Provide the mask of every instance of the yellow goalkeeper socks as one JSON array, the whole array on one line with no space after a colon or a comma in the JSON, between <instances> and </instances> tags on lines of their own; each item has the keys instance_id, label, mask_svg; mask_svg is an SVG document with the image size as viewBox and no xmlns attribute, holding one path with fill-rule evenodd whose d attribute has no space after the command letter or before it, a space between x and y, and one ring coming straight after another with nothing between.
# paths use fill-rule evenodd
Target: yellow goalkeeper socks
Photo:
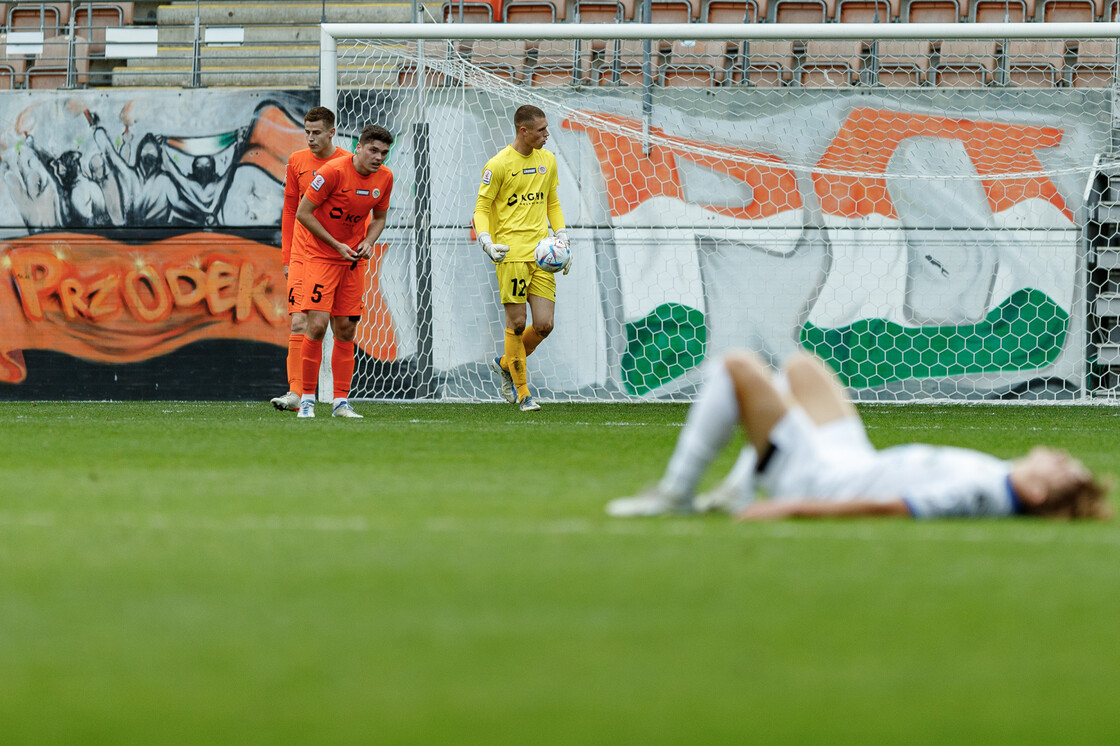
<instances>
[{"instance_id":1,"label":"yellow goalkeeper socks","mask_svg":"<svg viewBox=\"0 0 1120 746\"><path fill-rule=\"evenodd\" d=\"M526 360L526 351L521 335L516 334L508 327L505 331L503 360L508 366L509 372L517 390L519 401L529 395L529 389L527 383Z\"/></svg>"},{"instance_id":2,"label":"yellow goalkeeper socks","mask_svg":"<svg viewBox=\"0 0 1120 746\"><path fill-rule=\"evenodd\" d=\"M539 344L543 341L544 337L537 333L532 325L527 327L522 335L522 340L526 357L532 354Z\"/></svg>"}]
</instances>

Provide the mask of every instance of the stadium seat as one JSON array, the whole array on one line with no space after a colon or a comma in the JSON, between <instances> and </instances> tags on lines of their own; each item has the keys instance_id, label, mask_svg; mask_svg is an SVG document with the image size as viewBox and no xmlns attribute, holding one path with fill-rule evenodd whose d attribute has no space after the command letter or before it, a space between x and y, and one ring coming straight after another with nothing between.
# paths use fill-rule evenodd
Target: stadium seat
<instances>
[{"instance_id":1,"label":"stadium seat","mask_svg":"<svg viewBox=\"0 0 1120 746\"><path fill-rule=\"evenodd\" d=\"M399 65L397 69L397 86L404 88L415 87L418 83L417 64L409 61ZM437 41L425 41L423 48L425 58L434 60L447 58L450 53L448 41L441 40ZM425 85L429 87L447 86L447 79L441 74L434 71L429 68L425 80ZM410 52L416 55L415 42L410 42Z\"/></svg>"},{"instance_id":2,"label":"stadium seat","mask_svg":"<svg viewBox=\"0 0 1120 746\"><path fill-rule=\"evenodd\" d=\"M587 82L591 67L591 44L581 45L577 65L577 46L570 41L557 41L543 40L536 45L527 50L527 73L530 84L534 86L565 85Z\"/></svg>"},{"instance_id":3,"label":"stadium seat","mask_svg":"<svg viewBox=\"0 0 1120 746\"><path fill-rule=\"evenodd\" d=\"M1108 87L1112 85L1116 66L1117 39L1092 39L1078 41L1076 57L1072 72L1072 83L1074 87Z\"/></svg>"},{"instance_id":4,"label":"stadium seat","mask_svg":"<svg viewBox=\"0 0 1120 746\"><path fill-rule=\"evenodd\" d=\"M502 20L496 15L500 14L501 6L496 4L499 0L495 0L495 4L473 0L469 2L465 0L448 0L442 4L441 20L445 23L489 23Z\"/></svg>"},{"instance_id":5,"label":"stadium seat","mask_svg":"<svg viewBox=\"0 0 1120 746\"><path fill-rule=\"evenodd\" d=\"M937 86L973 88L986 86L995 83L997 44L996 40L948 39L941 43L937 64L931 71L931 79Z\"/></svg>"},{"instance_id":6,"label":"stadium seat","mask_svg":"<svg viewBox=\"0 0 1120 746\"><path fill-rule=\"evenodd\" d=\"M915 87L923 85L927 82L930 60L931 42L924 40L879 40L876 53L877 84L888 87Z\"/></svg>"},{"instance_id":7,"label":"stadium seat","mask_svg":"<svg viewBox=\"0 0 1120 746\"><path fill-rule=\"evenodd\" d=\"M1104 15L1103 0L1043 0L1037 6L1035 21L1044 22L1092 22Z\"/></svg>"},{"instance_id":8,"label":"stadium seat","mask_svg":"<svg viewBox=\"0 0 1120 746\"><path fill-rule=\"evenodd\" d=\"M1033 20L1035 11L1035 0L971 0L968 5L967 17L970 22L989 23L997 23L1008 22L1019 23Z\"/></svg>"},{"instance_id":9,"label":"stadium seat","mask_svg":"<svg viewBox=\"0 0 1120 746\"><path fill-rule=\"evenodd\" d=\"M596 81L600 85L621 85L630 86L641 85L643 78L643 42L639 40L616 40L613 54L608 57L604 66L600 68ZM668 56L667 52L663 55L659 47L660 42L654 41L651 46L651 75L653 80L658 80L659 64L663 56Z\"/></svg>"},{"instance_id":10,"label":"stadium seat","mask_svg":"<svg viewBox=\"0 0 1120 746\"><path fill-rule=\"evenodd\" d=\"M833 41L827 40L807 40L801 67L801 85L808 87L845 87L859 83L862 66L863 42L856 40Z\"/></svg>"},{"instance_id":11,"label":"stadium seat","mask_svg":"<svg viewBox=\"0 0 1120 746\"><path fill-rule=\"evenodd\" d=\"M1007 65L1007 84L1016 87L1057 87L1064 77L1066 42L1058 40L1035 40L1013 39L1007 41L1004 51Z\"/></svg>"},{"instance_id":12,"label":"stadium seat","mask_svg":"<svg viewBox=\"0 0 1120 746\"><path fill-rule=\"evenodd\" d=\"M651 0L651 16L650 21L654 23L689 23L698 18L700 8L698 1L695 5L689 0ZM640 5L636 13L641 13Z\"/></svg>"},{"instance_id":13,"label":"stadium seat","mask_svg":"<svg viewBox=\"0 0 1120 746\"><path fill-rule=\"evenodd\" d=\"M470 60L472 64L511 83L523 82L527 44L526 40L488 40L482 39L474 41L470 51Z\"/></svg>"},{"instance_id":14,"label":"stadium seat","mask_svg":"<svg viewBox=\"0 0 1120 746\"><path fill-rule=\"evenodd\" d=\"M665 87L686 86L713 87L720 85L724 79L727 60L727 43L720 41L706 41L686 42L677 40L673 43L668 62L661 67L662 83Z\"/></svg>"},{"instance_id":15,"label":"stadium seat","mask_svg":"<svg viewBox=\"0 0 1120 746\"><path fill-rule=\"evenodd\" d=\"M634 20L635 0L575 0L574 9L576 14L575 20L580 23L617 23Z\"/></svg>"},{"instance_id":16,"label":"stadium seat","mask_svg":"<svg viewBox=\"0 0 1120 746\"><path fill-rule=\"evenodd\" d=\"M772 87L784 85L792 79L794 61L793 42L788 40L753 40L741 42L740 47L733 53L732 84L762 87Z\"/></svg>"},{"instance_id":17,"label":"stadium seat","mask_svg":"<svg viewBox=\"0 0 1120 746\"><path fill-rule=\"evenodd\" d=\"M834 4L832 0L775 0L770 5L770 21L776 23L822 23L831 19L834 9Z\"/></svg>"},{"instance_id":18,"label":"stadium seat","mask_svg":"<svg viewBox=\"0 0 1120 746\"><path fill-rule=\"evenodd\" d=\"M768 11L766 0L757 1L753 0L706 0L703 5L701 19L703 23L756 23L761 19L765 19Z\"/></svg>"},{"instance_id":19,"label":"stadium seat","mask_svg":"<svg viewBox=\"0 0 1120 746\"><path fill-rule=\"evenodd\" d=\"M898 17L900 11L899 0L838 0L835 12L835 20L842 23L888 23Z\"/></svg>"},{"instance_id":20,"label":"stadium seat","mask_svg":"<svg viewBox=\"0 0 1120 746\"><path fill-rule=\"evenodd\" d=\"M37 56L27 71L27 84L29 89L49 89L65 87L67 83L67 75L68 59L71 52L69 36L55 36L44 40L42 55ZM75 76L74 83L79 86L87 84L89 79L89 64L88 41L80 36L74 36L73 52Z\"/></svg>"},{"instance_id":21,"label":"stadium seat","mask_svg":"<svg viewBox=\"0 0 1120 746\"><path fill-rule=\"evenodd\" d=\"M564 20L566 11L566 3L560 0L554 3L549 0L507 0L503 8L503 17L506 23L551 23Z\"/></svg>"},{"instance_id":22,"label":"stadium seat","mask_svg":"<svg viewBox=\"0 0 1120 746\"><path fill-rule=\"evenodd\" d=\"M70 15L70 3L9 3L7 10L7 22L8 30L26 31L43 30L45 38L51 37L59 34L67 26Z\"/></svg>"},{"instance_id":23,"label":"stadium seat","mask_svg":"<svg viewBox=\"0 0 1120 746\"><path fill-rule=\"evenodd\" d=\"M900 21L908 23L958 23L961 18L961 8L957 0L903 0L900 16Z\"/></svg>"},{"instance_id":24,"label":"stadium seat","mask_svg":"<svg viewBox=\"0 0 1120 746\"><path fill-rule=\"evenodd\" d=\"M7 51L7 34L0 34L0 56L2 60L0 64L0 89L12 89L20 87L25 83L26 59L22 55L8 56Z\"/></svg>"},{"instance_id":25,"label":"stadium seat","mask_svg":"<svg viewBox=\"0 0 1120 746\"><path fill-rule=\"evenodd\" d=\"M133 24L133 3L98 3L77 2L73 4L74 31L90 40L90 55L101 56L105 50L105 28L127 26Z\"/></svg>"}]
</instances>

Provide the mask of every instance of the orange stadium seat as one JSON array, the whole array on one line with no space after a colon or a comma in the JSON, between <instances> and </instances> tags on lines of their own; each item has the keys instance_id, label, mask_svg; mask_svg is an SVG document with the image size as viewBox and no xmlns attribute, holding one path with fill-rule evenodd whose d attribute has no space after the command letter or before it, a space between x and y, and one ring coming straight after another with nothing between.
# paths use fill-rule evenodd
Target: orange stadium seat
<instances>
[{"instance_id":1,"label":"orange stadium seat","mask_svg":"<svg viewBox=\"0 0 1120 746\"><path fill-rule=\"evenodd\" d=\"M878 68L877 83L889 87L914 87L923 85L928 77L931 48L931 43L927 40L880 40L878 44L877 64Z\"/></svg>"},{"instance_id":2,"label":"orange stadium seat","mask_svg":"<svg viewBox=\"0 0 1120 746\"><path fill-rule=\"evenodd\" d=\"M1066 42L1058 40L1036 40L1014 39L1008 41L1004 51L1007 63L1008 84L1017 87L1056 87L1064 78Z\"/></svg>"},{"instance_id":3,"label":"orange stadium seat","mask_svg":"<svg viewBox=\"0 0 1120 746\"><path fill-rule=\"evenodd\" d=\"M1035 11L1035 0L972 0L968 5L967 17L970 22L989 23L1011 22L1016 23L1027 22L1033 20Z\"/></svg>"},{"instance_id":4,"label":"orange stadium seat","mask_svg":"<svg viewBox=\"0 0 1120 746\"><path fill-rule=\"evenodd\" d=\"M835 19L842 23L888 23L898 17L900 11L899 0L838 0L835 13Z\"/></svg>"},{"instance_id":5,"label":"orange stadium seat","mask_svg":"<svg viewBox=\"0 0 1120 746\"><path fill-rule=\"evenodd\" d=\"M10 89L22 86L25 80L26 64L26 58L21 55L7 56L7 34L0 34L0 56L4 57L0 63L0 89Z\"/></svg>"},{"instance_id":6,"label":"orange stadium seat","mask_svg":"<svg viewBox=\"0 0 1120 746\"><path fill-rule=\"evenodd\" d=\"M1043 22L1093 22L1104 15L1103 0L1041 0L1037 7L1035 20Z\"/></svg>"},{"instance_id":7,"label":"orange stadium seat","mask_svg":"<svg viewBox=\"0 0 1120 746\"><path fill-rule=\"evenodd\" d=\"M535 86L566 85L586 81L591 69L591 44L587 43L581 45L577 64L576 45L569 41L555 41L544 40L527 51L527 73L530 84Z\"/></svg>"},{"instance_id":8,"label":"orange stadium seat","mask_svg":"<svg viewBox=\"0 0 1120 746\"><path fill-rule=\"evenodd\" d=\"M654 23L689 23L698 18L700 9L698 0L695 4L689 0L651 0L651 16L650 21ZM636 13L641 13L640 5Z\"/></svg>"},{"instance_id":9,"label":"orange stadium seat","mask_svg":"<svg viewBox=\"0 0 1120 746\"><path fill-rule=\"evenodd\" d=\"M801 71L801 85L809 87L845 87L859 83L863 54L863 42L856 40L807 40Z\"/></svg>"},{"instance_id":10,"label":"orange stadium seat","mask_svg":"<svg viewBox=\"0 0 1120 746\"><path fill-rule=\"evenodd\" d=\"M1112 85L1116 66L1117 40L1112 39L1079 40L1072 75L1073 87L1107 87Z\"/></svg>"},{"instance_id":11,"label":"orange stadium seat","mask_svg":"<svg viewBox=\"0 0 1120 746\"><path fill-rule=\"evenodd\" d=\"M507 0L503 9L503 17L507 23L551 23L564 20L566 11L566 3L561 0L555 3L548 0Z\"/></svg>"},{"instance_id":12,"label":"orange stadium seat","mask_svg":"<svg viewBox=\"0 0 1120 746\"><path fill-rule=\"evenodd\" d=\"M418 82L417 67L416 63L408 61L399 65L397 69L397 83L399 87L406 88L416 86ZM449 54L449 43L440 39L440 41L425 41L423 48L425 59L446 59ZM425 80L425 85L431 87L447 85L446 77L428 68ZM410 52L416 52L415 42L410 42Z\"/></svg>"},{"instance_id":13,"label":"orange stadium seat","mask_svg":"<svg viewBox=\"0 0 1120 746\"><path fill-rule=\"evenodd\" d=\"M576 0L574 6L577 22L584 23L616 23L634 20L635 0Z\"/></svg>"},{"instance_id":14,"label":"orange stadium seat","mask_svg":"<svg viewBox=\"0 0 1120 746\"><path fill-rule=\"evenodd\" d=\"M70 3L9 3L7 10L7 20L8 30L25 31L43 30L45 37L56 36L68 23L70 15Z\"/></svg>"},{"instance_id":15,"label":"orange stadium seat","mask_svg":"<svg viewBox=\"0 0 1120 746\"><path fill-rule=\"evenodd\" d=\"M932 76L938 86L949 87L983 87L995 82L997 45L995 40L954 39L942 41L937 64L932 71Z\"/></svg>"},{"instance_id":16,"label":"orange stadium seat","mask_svg":"<svg viewBox=\"0 0 1120 746\"><path fill-rule=\"evenodd\" d=\"M29 89L51 89L66 86L68 57L70 53L70 40L68 36L55 36L44 40L42 55L37 56L27 71L27 84ZM74 81L76 85L85 85L89 78L89 66L88 41L82 37L74 36L73 54L76 75Z\"/></svg>"},{"instance_id":17,"label":"orange stadium seat","mask_svg":"<svg viewBox=\"0 0 1120 746\"><path fill-rule=\"evenodd\" d=\"M901 22L914 23L956 23L960 21L961 15L961 8L957 0L903 0L900 16Z\"/></svg>"},{"instance_id":18,"label":"orange stadium seat","mask_svg":"<svg viewBox=\"0 0 1120 746\"><path fill-rule=\"evenodd\" d=\"M775 0L770 4L771 22L780 23L822 23L830 20L834 12L834 0Z\"/></svg>"},{"instance_id":19,"label":"orange stadium seat","mask_svg":"<svg viewBox=\"0 0 1120 746\"><path fill-rule=\"evenodd\" d=\"M639 40L616 40L614 46L614 54L610 55L602 69L597 81L599 85L610 85L619 84L629 86L641 85L643 78L643 42ZM651 75L653 80L657 79L658 74L659 52L658 44L655 40L652 44L651 65Z\"/></svg>"},{"instance_id":20,"label":"orange stadium seat","mask_svg":"<svg viewBox=\"0 0 1120 746\"><path fill-rule=\"evenodd\" d=\"M715 0L705 0L702 11L702 23L756 23L761 19L765 19L768 11L766 0Z\"/></svg>"},{"instance_id":21,"label":"orange stadium seat","mask_svg":"<svg viewBox=\"0 0 1120 746\"><path fill-rule=\"evenodd\" d=\"M475 40L470 51L470 60L472 64L511 83L520 83L523 79L527 44L525 40L503 40Z\"/></svg>"},{"instance_id":22,"label":"orange stadium seat","mask_svg":"<svg viewBox=\"0 0 1120 746\"><path fill-rule=\"evenodd\" d=\"M688 86L714 87L721 84L724 78L727 58L727 43L720 41L706 41L686 42L678 41L673 42L668 62L661 67L663 84L667 87Z\"/></svg>"},{"instance_id":23,"label":"orange stadium seat","mask_svg":"<svg viewBox=\"0 0 1120 746\"><path fill-rule=\"evenodd\" d=\"M500 14L501 6L496 4L499 0L495 0L495 4L473 0L469 2L465 0L448 0L442 4L441 20L445 23L487 23L500 21Z\"/></svg>"},{"instance_id":24,"label":"orange stadium seat","mask_svg":"<svg viewBox=\"0 0 1120 746\"><path fill-rule=\"evenodd\" d=\"M792 79L794 62L793 42L788 40L754 40L742 42L742 46L737 49L736 61L732 70L732 82L736 84L761 87L772 87L784 85Z\"/></svg>"},{"instance_id":25,"label":"orange stadium seat","mask_svg":"<svg viewBox=\"0 0 1120 746\"><path fill-rule=\"evenodd\" d=\"M90 55L103 55L105 48L105 28L133 25L134 3L98 3L76 2L73 5L73 15L75 26L75 32L84 36L90 40Z\"/></svg>"}]
</instances>

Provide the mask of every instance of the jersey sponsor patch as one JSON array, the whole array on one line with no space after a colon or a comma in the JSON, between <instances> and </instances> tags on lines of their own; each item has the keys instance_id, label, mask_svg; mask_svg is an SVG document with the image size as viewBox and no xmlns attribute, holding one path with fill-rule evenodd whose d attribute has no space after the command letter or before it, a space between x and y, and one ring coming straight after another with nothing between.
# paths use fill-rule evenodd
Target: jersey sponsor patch
<instances>
[{"instance_id":1,"label":"jersey sponsor patch","mask_svg":"<svg viewBox=\"0 0 1120 746\"><path fill-rule=\"evenodd\" d=\"M537 173L537 169L534 167L529 167L531 168L526 168L522 170L522 174L529 175L533 175Z\"/></svg>"},{"instance_id":2,"label":"jersey sponsor patch","mask_svg":"<svg viewBox=\"0 0 1120 746\"><path fill-rule=\"evenodd\" d=\"M482 178L482 182L484 185L488 185L491 183L492 175L492 171L489 169L485 169Z\"/></svg>"},{"instance_id":3,"label":"jersey sponsor patch","mask_svg":"<svg viewBox=\"0 0 1120 746\"><path fill-rule=\"evenodd\" d=\"M324 185L325 181L324 176L317 174L310 184L311 188L317 191Z\"/></svg>"},{"instance_id":4,"label":"jersey sponsor patch","mask_svg":"<svg viewBox=\"0 0 1120 746\"><path fill-rule=\"evenodd\" d=\"M370 196L370 191L368 190L362 189L358 189L357 191L356 189L356 194L362 196Z\"/></svg>"}]
</instances>

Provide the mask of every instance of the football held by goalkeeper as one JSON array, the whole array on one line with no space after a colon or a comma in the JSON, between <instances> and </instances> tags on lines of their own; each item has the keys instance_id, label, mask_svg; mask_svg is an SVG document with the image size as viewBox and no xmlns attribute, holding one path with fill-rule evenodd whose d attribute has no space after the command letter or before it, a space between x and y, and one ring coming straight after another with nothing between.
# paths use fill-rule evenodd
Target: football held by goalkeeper
<instances>
[{"instance_id":1,"label":"football held by goalkeeper","mask_svg":"<svg viewBox=\"0 0 1120 746\"><path fill-rule=\"evenodd\" d=\"M488 161L483 169L474 214L474 223L482 250L495 265L505 317L504 353L490 363L500 377L502 396L511 403L517 403L522 411L538 410L528 387L526 359L553 329L556 288L555 275L537 266L534 248L551 231L566 245L568 238L557 193L558 183L555 155L543 148L549 136L547 119L542 109L525 104L516 110L514 117L516 134L513 142ZM532 324L528 325L528 308L531 312ZM566 275L570 264L562 269Z\"/></svg>"}]
</instances>

